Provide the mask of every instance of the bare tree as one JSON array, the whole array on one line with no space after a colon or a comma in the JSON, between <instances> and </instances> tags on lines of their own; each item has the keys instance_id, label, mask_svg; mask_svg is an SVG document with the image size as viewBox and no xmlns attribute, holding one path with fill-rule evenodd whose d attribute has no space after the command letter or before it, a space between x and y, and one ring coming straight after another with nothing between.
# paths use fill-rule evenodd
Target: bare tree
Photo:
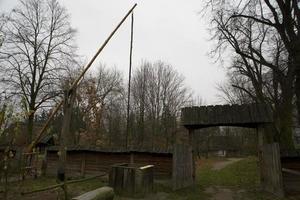
<instances>
[{"instance_id":1,"label":"bare tree","mask_svg":"<svg viewBox=\"0 0 300 200\"><path fill-rule=\"evenodd\" d=\"M239 77L231 76L231 74L227 75L229 76L227 82L223 82L218 84L217 87L218 91L220 92L219 97L222 102L225 102L231 104L246 104L253 103L257 100L255 93L251 91L253 91L253 89L252 84L247 81L247 79L243 77ZM233 87L233 85L237 86L238 87Z\"/></svg>"},{"instance_id":2,"label":"bare tree","mask_svg":"<svg viewBox=\"0 0 300 200\"><path fill-rule=\"evenodd\" d=\"M229 47L235 54L232 60L230 69L231 86L235 88L230 90L241 97L246 97L243 101L247 99L254 102L271 104L274 109L275 128L277 139L282 142L282 146L289 148L293 146L292 133L292 129L293 97L295 93L294 87L296 66L286 46L280 34L276 28L265 23L259 22L257 17L261 17L268 21L265 17L268 9L264 4L268 1L231 1L210 1L213 5L212 23L214 26L214 38L218 41L215 53L221 54L224 49ZM230 91L226 86L220 89L230 98ZM245 13L252 17L246 17Z\"/></svg>"},{"instance_id":3,"label":"bare tree","mask_svg":"<svg viewBox=\"0 0 300 200\"><path fill-rule=\"evenodd\" d=\"M39 109L48 105L50 101L57 97L60 91L58 91L60 80L66 69L65 64L67 62L74 63L75 49L73 40L75 31L71 27L69 21L69 17L65 9L59 4L57 0L20 0L18 7L13 10L7 20L7 22L3 27L4 38L3 45L0 52L1 60L1 71L2 77L1 81L8 91L13 94L18 96L23 104L24 108L27 113L28 125L28 140L31 141L35 113Z\"/></svg>"},{"instance_id":4,"label":"bare tree","mask_svg":"<svg viewBox=\"0 0 300 200\"><path fill-rule=\"evenodd\" d=\"M140 144L142 145L144 144L145 136L145 123L146 117L147 97L147 90L149 82L148 78L149 74L149 70L151 66L151 63L146 62L141 65L139 69L136 70L134 75L133 78L133 82L131 90L132 90L133 108L133 112L135 113L136 123L136 129L137 129L139 133L136 137Z\"/></svg>"},{"instance_id":5,"label":"bare tree","mask_svg":"<svg viewBox=\"0 0 300 200\"><path fill-rule=\"evenodd\" d=\"M0 18L0 48L1 48L3 41L4 37L3 39L4 35L2 29L3 31L3 27L6 22L5 16L3 15L1 15Z\"/></svg>"},{"instance_id":6,"label":"bare tree","mask_svg":"<svg viewBox=\"0 0 300 200\"><path fill-rule=\"evenodd\" d=\"M298 110L298 113L300 113L300 44L300 36L299 32L300 28L300 4L298 0L288 0L284 1L280 0L276 0L272 1L268 0L253 0L231 1L214 1L208 0L209 4L213 11L213 15L217 14L223 16L223 20L228 24L235 24L248 21L258 26L262 27L269 32L272 33L273 38L278 38L275 40L280 41L286 52L286 59L288 63L287 67L289 72L285 74L291 77L295 77L295 80L290 79L293 83L293 94L295 94L297 98L296 102ZM267 66L271 63L268 63L266 57L258 57L257 62ZM272 51L272 49L264 49L264 52ZM253 51L254 55L258 56L260 55ZM253 48L250 45L249 48ZM258 50L255 47L254 50ZM300 117L298 117L298 118L300 122ZM252 60L253 56L250 57Z\"/></svg>"},{"instance_id":7,"label":"bare tree","mask_svg":"<svg viewBox=\"0 0 300 200\"><path fill-rule=\"evenodd\" d=\"M99 136L104 135L107 129L107 118L106 118L109 114L107 109L113 109L112 107L116 106L120 100L120 97L123 97L124 94L123 81L121 74L116 68L108 68L104 65L100 64L97 72L95 76L91 75L87 78L85 78L78 89L78 105L82 111L85 115L85 120L90 132L95 132ZM112 104L117 103L114 105ZM110 114L113 115L113 113Z\"/></svg>"},{"instance_id":8,"label":"bare tree","mask_svg":"<svg viewBox=\"0 0 300 200\"><path fill-rule=\"evenodd\" d=\"M191 102L191 93L185 85L183 76L178 73L171 65L161 61L158 61L153 63L147 62L143 62L140 67L133 75L132 94L133 98L133 112L135 117L135 121L137 125L135 129L135 136L132 137L141 145L149 145L153 148L168 148L170 147L172 135L176 130L181 107ZM148 141L151 141L151 144L143 144L139 141L146 141L145 136L149 136ZM160 137L160 140L156 139Z\"/></svg>"}]
</instances>

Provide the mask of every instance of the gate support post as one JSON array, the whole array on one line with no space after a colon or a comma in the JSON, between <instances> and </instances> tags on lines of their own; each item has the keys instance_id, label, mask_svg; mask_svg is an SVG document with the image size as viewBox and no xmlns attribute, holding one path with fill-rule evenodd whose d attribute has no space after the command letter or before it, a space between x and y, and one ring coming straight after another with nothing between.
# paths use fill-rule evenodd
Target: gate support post
<instances>
[{"instance_id":1,"label":"gate support post","mask_svg":"<svg viewBox=\"0 0 300 200\"><path fill-rule=\"evenodd\" d=\"M191 160L192 164L191 162L192 166L192 185L195 186L196 170L195 155L194 147L193 142L193 135L194 131L193 129L189 129L189 143L192 159L191 158L192 162Z\"/></svg>"},{"instance_id":2,"label":"gate support post","mask_svg":"<svg viewBox=\"0 0 300 200\"><path fill-rule=\"evenodd\" d=\"M264 142L265 132L266 127L262 126L257 127L258 139L258 154L260 171L260 175L261 187L264 191L269 192L277 196L278 197L284 197L284 193L282 177L282 172L280 155L280 151L279 144L277 143L266 144L266 142Z\"/></svg>"},{"instance_id":3,"label":"gate support post","mask_svg":"<svg viewBox=\"0 0 300 200\"><path fill-rule=\"evenodd\" d=\"M260 183L262 188L264 189L265 184L264 179L265 178L264 176L265 172L264 174L264 168L263 157L262 150L264 142L263 138L264 132L264 127L260 126L258 126L257 129L258 148L258 160L260 175Z\"/></svg>"}]
</instances>

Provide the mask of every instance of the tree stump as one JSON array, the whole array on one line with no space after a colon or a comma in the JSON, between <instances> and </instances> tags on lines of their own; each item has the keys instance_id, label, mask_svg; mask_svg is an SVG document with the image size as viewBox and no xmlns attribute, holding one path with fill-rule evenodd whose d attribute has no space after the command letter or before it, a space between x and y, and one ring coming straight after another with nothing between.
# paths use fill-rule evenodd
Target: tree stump
<instances>
[{"instance_id":1,"label":"tree stump","mask_svg":"<svg viewBox=\"0 0 300 200\"><path fill-rule=\"evenodd\" d=\"M141 166L134 164L124 164L112 165L109 176L109 185L114 188L116 194L124 196L137 197L143 196L148 193L151 193L153 190L154 170L154 166L152 165Z\"/></svg>"}]
</instances>

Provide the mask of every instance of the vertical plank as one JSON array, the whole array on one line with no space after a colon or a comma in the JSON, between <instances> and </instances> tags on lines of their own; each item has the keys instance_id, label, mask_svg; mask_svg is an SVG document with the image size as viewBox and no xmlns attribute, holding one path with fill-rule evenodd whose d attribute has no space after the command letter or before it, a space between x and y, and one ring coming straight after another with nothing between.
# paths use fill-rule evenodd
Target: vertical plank
<instances>
[{"instance_id":1,"label":"vertical plank","mask_svg":"<svg viewBox=\"0 0 300 200\"><path fill-rule=\"evenodd\" d=\"M190 165L192 172L192 183L193 187L195 185L196 171L195 156L195 152L193 148L193 134L194 130L189 130L189 148L187 149L188 151L184 153L190 154L188 153L191 152L191 167ZM182 155L185 156L189 156L187 155Z\"/></svg>"},{"instance_id":2,"label":"vertical plank","mask_svg":"<svg viewBox=\"0 0 300 200\"><path fill-rule=\"evenodd\" d=\"M260 174L260 180L262 188L266 187L265 186L265 173L266 169L265 168L266 164L264 163L263 156L264 156L263 153L263 140L264 128L260 126L258 126L257 129L258 146L258 159Z\"/></svg>"},{"instance_id":3,"label":"vertical plank","mask_svg":"<svg viewBox=\"0 0 300 200\"><path fill-rule=\"evenodd\" d=\"M183 188L194 185L195 179L195 166L193 158L192 138L189 136L192 136L192 132L188 132L190 133L186 133L186 140L176 141L178 142L174 144L173 155L173 167L172 174L173 190L175 190Z\"/></svg>"},{"instance_id":4,"label":"vertical plank","mask_svg":"<svg viewBox=\"0 0 300 200\"><path fill-rule=\"evenodd\" d=\"M86 155L84 151L81 155L81 167L80 172L81 176L85 176L86 161Z\"/></svg>"}]
</instances>

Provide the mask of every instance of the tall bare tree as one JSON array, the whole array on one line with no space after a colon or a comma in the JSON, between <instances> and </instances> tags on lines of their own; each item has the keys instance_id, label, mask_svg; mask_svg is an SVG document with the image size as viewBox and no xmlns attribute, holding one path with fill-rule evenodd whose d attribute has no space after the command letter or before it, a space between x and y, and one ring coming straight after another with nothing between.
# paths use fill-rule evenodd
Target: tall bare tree
<instances>
[{"instance_id":1,"label":"tall bare tree","mask_svg":"<svg viewBox=\"0 0 300 200\"><path fill-rule=\"evenodd\" d=\"M269 32L273 32L273 37L277 37L286 51L288 63L287 67L290 74L287 76L296 76L293 85L294 88L293 93L297 96L296 104L298 109L298 113L300 113L300 36L299 32L300 28L300 4L298 0L272 0L274 1L266 0L258 0L224 1L219 0L215 1L207 0L213 9L213 15L217 14L223 16L223 20L228 24L236 24L242 21L248 21L258 26L262 27ZM267 65L265 58L260 58L256 61L264 65ZM265 52L273 50L271 49L264 49ZM299 121L300 123L300 117L298 117Z\"/></svg>"},{"instance_id":2,"label":"tall bare tree","mask_svg":"<svg viewBox=\"0 0 300 200\"><path fill-rule=\"evenodd\" d=\"M113 109L113 107L117 105L120 98L124 96L123 80L120 72L115 68L109 68L102 64L100 64L98 70L95 75L91 75L84 79L82 83L78 89L78 105L82 111L85 115L85 119L88 126L90 130L88 131L97 133L98 136L103 135L106 130L104 126L108 123L106 116L109 114L107 109ZM115 113L109 113L112 115ZM112 104L117 103L114 105Z\"/></svg>"},{"instance_id":3,"label":"tall bare tree","mask_svg":"<svg viewBox=\"0 0 300 200\"><path fill-rule=\"evenodd\" d=\"M152 148L168 148L170 147L172 135L177 127L177 124L181 107L191 102L191 93L184 83L184 77L177 72L171 65L161 61L158 61L153 63L149 62L143 62L139 68L133 74L132 94L133 106L133 113L135 117L135 124L136 124L134 140L139 142L135 142L142 146L141 141L146 141L145 137L148 136L148 140L152 144L143 144ZM162 138L159 140L156 138Z\"/></svg>"},{"instance_id":4,"label":"tall bare tree","mask_svg":"<svg viewBox=\"0 0 300 200\"><path fill-rule=\"evenodd\" d=\"M274 113L275 125L279 139L286 148L293 147L293 142L292 138L293 98L295 91L294 87L295 81L297 64L291 55L281 33L272 24L272 13L269 9L273 6L266 1L248 1L209 1L212 5L212 23L214 26L215 39L218 41L216 50L220 53L228 46L236 54L233 58L230 70L231 76L231 84L235 89L235 91L240 90L239 93L248 96L253 102L268 103L274 107ZM223 87L223 91L228 92L226 88ZM298 19L294 15L293 20Z\"/></svg>"},{"instance_id":5,"label":"tall bare tree","mask_svg":"<svg viewBox=\"0 0 300 200\"><path fill-rule=\"evenodd\" d=\"M3 27L4 41L0 52L1 60L1 73L2 77L1 81L10 93L18 96L23 104L24 108L27 113L28 127L28 140L31 140L35 114L37 110L45 106L58 95L59 82L66 69L65 63L68 62L74 63L75 52L74 39L75 30L71 28L69 21L69 17L65 9L59 4L57 0L20 0L19 6L12 10L12 11L7 19L7 23Z\"/></svg>"}]
</instances>

